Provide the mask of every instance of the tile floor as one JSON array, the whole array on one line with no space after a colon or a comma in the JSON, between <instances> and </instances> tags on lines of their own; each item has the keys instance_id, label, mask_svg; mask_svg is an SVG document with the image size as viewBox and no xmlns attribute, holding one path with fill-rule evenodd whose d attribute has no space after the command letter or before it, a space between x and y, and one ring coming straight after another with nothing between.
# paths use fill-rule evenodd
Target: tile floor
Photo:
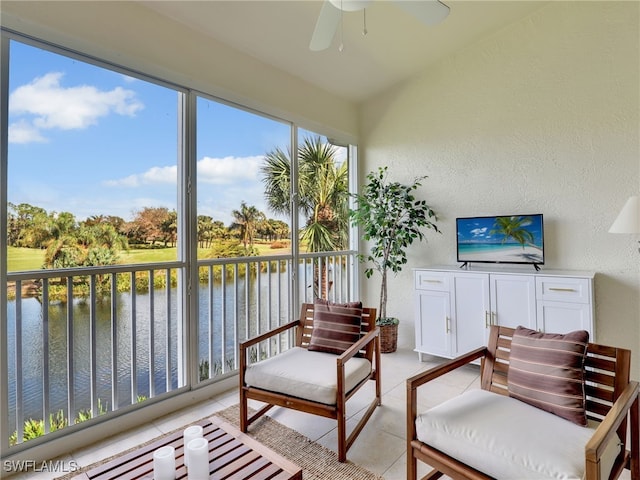
<instances>
[{"instance_id":1,"label":"tile floor","mask_svg":"<svg viewBox=\"0 0 640 480\"><path fill-rule=\"evenodd\" d=\"M389 480L406 479L405 415L406 407L406 390L405 379L421 371L441 363L443 359L427 356L421 362L411 348L399 346L397 352L382 355L382 373L383 405L377 409L348 453L348 459ZM151 425L107 439L100 443L72 453L61 460L68 462L72 460L82 467L186 425L195 418L203 418L238 402L237 389L232 389L210 400L159 419ZM419 411L435 405L468 389L479 388L479 366L470 365L423 386L419 391ZM275 419L334 451L337 444L335 428L336 421L275 407L269 414ZM350 402L348 414L351 419L362 412L374 391L363 388ZM61 474L38 473L14 475L11 479L49 480ZM418 462L418 475L425 475L429 468ZM629 472L624 472L622 479L630 479Z\"/></svg>"}]
</instances>

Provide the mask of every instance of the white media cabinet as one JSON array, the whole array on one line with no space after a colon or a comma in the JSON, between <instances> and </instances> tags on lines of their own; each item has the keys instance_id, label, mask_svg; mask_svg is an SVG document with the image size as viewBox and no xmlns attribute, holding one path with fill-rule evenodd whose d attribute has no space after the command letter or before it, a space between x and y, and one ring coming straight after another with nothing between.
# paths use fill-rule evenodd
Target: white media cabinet
<instances>
[{"instance_id":1,"label":"white media cabinet","mask_svg":"<svg viewBox=\"0 0 640 480\"><path fill-rule=\"evenodd\" d=\"M560 333L583 329L589 332L591 342L595 341L594 316L594 296L593 287L594 273L587 272L547 270L536 271L533 266L526 268L492 268L474 267L465 269L455 266L436 266L423 268L414 268L416 351L422 361L422 354L452 358L486 344L490 325L501 325L515 328L520 325L543 332Z\"/></svg>"}]
</instances>

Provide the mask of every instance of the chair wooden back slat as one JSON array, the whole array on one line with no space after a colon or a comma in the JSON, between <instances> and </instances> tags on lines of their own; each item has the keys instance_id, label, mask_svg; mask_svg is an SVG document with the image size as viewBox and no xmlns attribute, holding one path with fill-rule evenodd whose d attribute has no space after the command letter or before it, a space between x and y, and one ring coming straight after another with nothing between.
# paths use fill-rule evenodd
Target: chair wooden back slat
<instances>
[{"instance_id":1,"label":"chair wooden back slat","mask_svg":"<svg viewBox=\"0 0 640 480\"><path fill-rule=\"evenodd\" d=\"M300 325L297 329L296 336L296 346L304 348L308 348L313 330L314 307L314 303L304 303L301 308L300 321ZM375 329L376 327L375 323L377 310L374 308L364 307L362 313L361 336ZM371 361L374 354L374 347L373 343L369 343L365 349L360 353Z\"/></svg>"},{"instance_id":2,"label":"chair wooden back slat","mask_svg":"<svg viewBox=\"0 0 640 480\"><path fill-rule=\"evenodd\" d=\"M313 304L306 303L302 305L300 317L300 325L296 331L296 346L306 348L308 348L313 328Z\"/></svg>"},{"instance_id":3,"label":"chair wooden back slat","mask_svg":"<svg viewBox=\"0 0 640 480\"><path fill-rule=\"evenodd\" d=\"M601 421L606 415L609 411L611 406L605 403L601 403L590 400L588 403L587 418L593 420L597 421Z\"/></svg>"},{"instance_id":4,"label":"chair wooden back slat","mask_svg":"<svg viewBox=\"0 0 640 480\"><path fill-rule=\"evenodd\" d=\"M592 382L598 384L602 386L606 386L613 389L615 385L615 378L608 373L602 373L602 371L593 371L587 364L585 373L585 377L587 381Z\"/></svg>"},{"instance_id":5,"label":"chair wooden back slat","mask_svg":"<svg viewBox=\"0 0 640 480\"><path fill-rule=\"evenodd\" d=\"M497 347L501 349L505 349L505 350L509 351L511 346L511 338L510 336L506 336L500 335L497 340Z\"/></svg>"},{"instance_id":6,"label":"chair wooden back slat","mask_svg":"<svg viewBox=\"0 0 640 480\"><path fill-rule=\"evenodd\" d=\"M499 389L499 393L505 393L505 391L504 391L507 387L507 377L505 374L504 376L498 375L494 375L492 381L492 386L494 387L498 387Z\"/></svg>"},{"instance_id":7,"label":"chair wooden back slat","mask_svg":"<svg viewBox=\"0 0 640 480\"><path fill-rule=\"evenodd\" d=\"M589 343L589 350L593 356L600 355L604 357L615 358L618 350L618 348L599 344Z\"/></svg>"},{"instance_id":8,"label":"chair wooden back slat","mask_svg":"<svg viewBox=\"0 0 640 480\"><path fill-rule=\"evenodd\" d=\"M497 360L505 362L508 364L509 361L510 351L503 348L496 351L495 354Z\"/></svg>"},{"instance_id":9,"label":"chair wooden back slat","mask_svg":"<svg viewBox=\"0 0 640 480\"><path fill-rule=\"evenodd\" d=\"M586 380L585 391L587 397L601 400L605 402L614 402L614 393L613 389L608 390L594 386L591 384L589 379Z\"/></svg>"},{"instance_id":10,"label":"chair wooden back slat","mask_svg":"<svg viewBox=\"0 0 640 480\"><path fill-rule=\"evenodd\" d=\"M508 395L507 386L507 379L508 365L511 342L511 338L514 330L509 328L501 327L492 327L487 348L487 355L483 363L483 367L481 375L481 387L486 390L504 395Z\"/></svg>"}]
</instances>

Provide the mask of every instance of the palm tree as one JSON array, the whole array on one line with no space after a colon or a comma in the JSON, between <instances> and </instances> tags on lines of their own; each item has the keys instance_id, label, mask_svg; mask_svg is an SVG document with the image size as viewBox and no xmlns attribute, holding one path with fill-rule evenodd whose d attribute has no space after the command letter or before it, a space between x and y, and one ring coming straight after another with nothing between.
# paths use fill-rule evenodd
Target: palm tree
<instances>
[{"instance_id":1,"label":"palm tree","mask_svg":"<svg viewBox=\"0 0 640 480\"><path fill-rule=\"evenodd\" d=\"M320 252L341 250L346 248L348 243L348 167L346 162L336 162L337 148L329 143L322 142L319 136L304 139L298 151L298 206L307 221L300 231L301 244L306 244L307 252ZM278 148L266 154L265 163L262 169L267 205L275 213L291 215L291 154ZM325 266L319 276L317 264L314 269L316 296L324 296L330 287L327 280L329 264Z\"/></svg>"},{"instance_id":2,"label":"palm tree","mask_svg":"<svg viewBox=\"0 0 640 480\"><path fill-rule=\"evenodd\" d=\"M336 163L337 150L335 146L322 142L320 136L306 138L298 151L299 172L298 201L299 207L307 220L300 233L300 238L307 246L307 251L312 252L334 251L346 248L348 240L348 172L346 162ZM290 215L291 177L291 155L278 148L266 154L265 163L262 168L263 180L265 187L265 196L269 209L276 213Z\"/></svg>"},{"instance_id":3,"label":"palm tree","mask_svg":"<svg viewBox=\"0 0 640 480\"><path fill-rule=\"evenodd\" d=\"M245 251L247 251L249 247L253 246L254 237L259 225L266 219L265 215L254 206L247 206L246 202L242 201L241 204L240 210L234 210L232 214L234 218L234 222L231 228L236 228L240 230L240 236L241 236Z\"/></svg>"},{"instance_id":4,"label":"palm tree","mask_svg":"<svg viewBox=\"0 0 640 480\"><path fill-rule=\"evenodd\" d=\"M531 217L522 217L512 216L510 217L500 217L496 218L496 224L497 228L490 231L490 234L496 234L503 235L502 243L504 243L510 238L512 238L520 244L524 250L525 244L534 242L534 237L532 233L524 227L526 227L532 224Z\"/></svg>"}]
</instances>

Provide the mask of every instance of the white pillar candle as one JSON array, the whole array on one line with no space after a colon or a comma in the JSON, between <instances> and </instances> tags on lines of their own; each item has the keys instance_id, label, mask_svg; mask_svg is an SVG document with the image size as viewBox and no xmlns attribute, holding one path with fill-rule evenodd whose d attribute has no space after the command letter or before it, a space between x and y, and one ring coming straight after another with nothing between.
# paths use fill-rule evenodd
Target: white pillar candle
<instances>
[{"instance_id":1,"label":"white pillar candle","mask_svg":"<svg viewBox=\"0 0 640 480\"><path fill-rule=\"evenodd\" d=\"M175 480L175 449L171 446L164 446L154 451L153 458L154 480Z\"/></svg>"},{"instance_id":2,"label":"white pillar candle","mask_svg":"<svg viewBox=\"0 0 640 480\"><path fill-rule=\"evenodd\" d=\"M203 435L203 427L198 425L194 425L186 428L183 433L184 457L184 464L187 468L189 460L188 455L187 446L190 441L197 438L201 438Z\"/></svg>"},{"instance_id":3,"label":"white pillar candle","mask_svg":"<svg viewBox=\"0 0 640 480\"><path fill-rule=\"evenodd\" d=\"M209 480L209 448L208 441L204 438L197 438L192 440L187 444L187 448L189 460L188 477L189 480Z\"/></svg>"}]
</instances>

